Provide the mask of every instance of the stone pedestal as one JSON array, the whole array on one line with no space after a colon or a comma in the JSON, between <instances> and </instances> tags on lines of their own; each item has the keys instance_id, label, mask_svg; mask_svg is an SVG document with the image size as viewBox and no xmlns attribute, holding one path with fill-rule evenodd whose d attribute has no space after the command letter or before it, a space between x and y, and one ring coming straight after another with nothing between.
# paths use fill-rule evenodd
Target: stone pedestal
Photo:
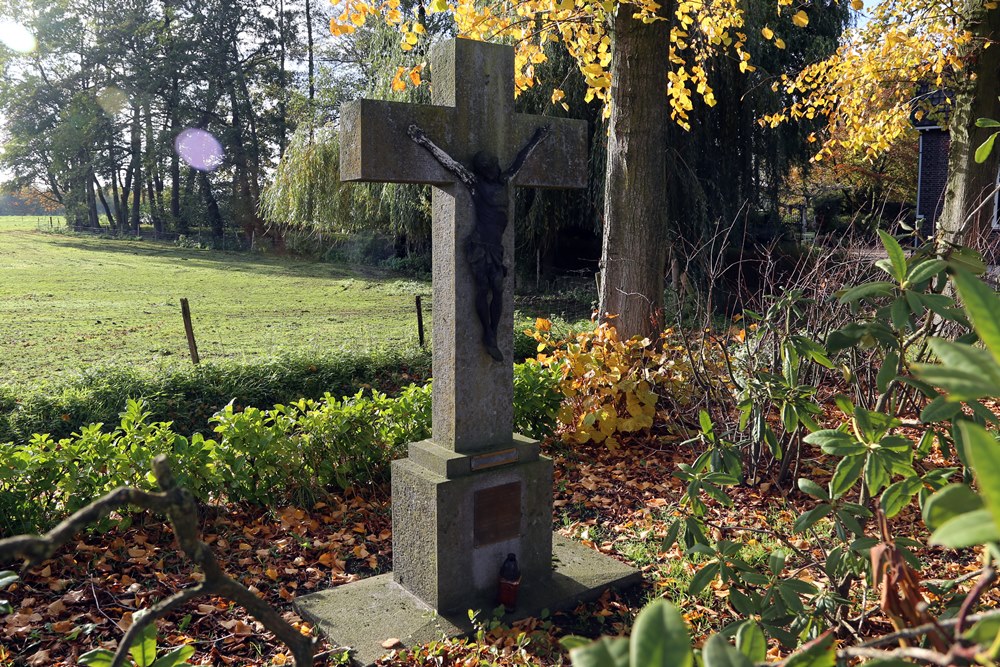
<instances>
[{"instance_id":1,"label":"stone pedestal","mask_svg":"<svg viewBox=\"0 0 1000 667\"><path fill-rule=\"evenodd\" d=\"M551 575L552 461L539 455L538 443L516 435L508 444L477 455L461 455L426 441L410 445L410 457L392 463L393 580L442 613L461 612L471 608L490 608L495 605L499 570L508 553L515 553L521 570L523 588L545 584Z\"/></svg>"}]
</instances>

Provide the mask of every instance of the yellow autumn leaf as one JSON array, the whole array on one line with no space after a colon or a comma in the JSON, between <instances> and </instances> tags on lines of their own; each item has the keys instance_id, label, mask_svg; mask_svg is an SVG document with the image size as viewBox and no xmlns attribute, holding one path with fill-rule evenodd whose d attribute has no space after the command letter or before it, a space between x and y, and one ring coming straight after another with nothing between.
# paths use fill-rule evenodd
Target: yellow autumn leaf
<instances>
[{"instance_id":1,"label":"yellow autumn leaf","mask_svg":"<svg viewBox=\"0 0 1000 667\"><path fill-rule=\"evenodd\" d=\"M809 18L805 11L801 10L794 15L793 14L792 20L795 25L799 27L806 27L809 22Z\"/></svg>"},{"instance_id":2,"label":"yellow autumn leaf","mask_svg":"<svg viewBox=\"0 0 1000 667\"><path fill-rule=\"evenodd\" d=\"M421 83L421 77L419 68L413 68L409 74L409 78L413 86L419 86Z\"/></svg>"},{"instance_id":3,"label":"yellow autumn leaf","mask_svg":"<svg viewBox=\"0 0 1000 667\"><path fill-rule=\"evenodd\" d=\"M864 8L864 4L863 0L851 0L851 6L855 11L860 11Z\"/></svg>"},{"instance_id":4,"label":"yellow autumn leaf","mask_svg":"<svg viewBox=\"0 0 1000 667\"><path fill-rule=\"evenodd\" d=\"M350 20L354 25L359 27L365 24L365 17L364 13L359 12L355 12L350 15Z\"/></svg>"},{"instance_id":5,"label":"yellow autumn leaf","mask_svg":"<svg viewBox=\"0 0 1000 667\"><path fill-rule=\"evenodd\" d=\"M777 48L781 49L785 49L786 45L782 38L777 38L774 43Z\"/></svg>"},{"instance_id":6,"label":"yellow autumn leaf","mask_svg":"<svg viewBox=\"0 0 1000 667\"><path fill-rule=\"evenodd\" d=\"M565 96L565 92L561 89L555 88L552 93L551 101L554 104L563 100Z\"/></svg>"},{"instance_id":7,"label":"yellow autumn leaf","mask_svg":"<svg viewBox=\"0 0 1000 667\"><path fill-rule=\"evenodd\" d=\"M432 0L430 4L429 8L432 13L439 12L444 12L448 10L448 6L446 0Z\"/></svg>"},{"instance_id":8,"label":"yellow autumn leaf","mask_svg":"<svg viewBox=\"0 0 1000 667\"><path fill-rule=\"evenodd\" d=\"M774 37L774 31L767 26L763 27L761 32L765 39L770 40Z\"/></svg>"}]
</instances>

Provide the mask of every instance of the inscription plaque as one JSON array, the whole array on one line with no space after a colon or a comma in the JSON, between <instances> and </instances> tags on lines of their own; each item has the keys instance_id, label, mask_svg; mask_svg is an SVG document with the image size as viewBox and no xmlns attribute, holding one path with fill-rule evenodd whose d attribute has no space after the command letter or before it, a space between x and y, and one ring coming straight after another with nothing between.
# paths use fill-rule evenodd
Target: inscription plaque
<instances>
[{"instance_id":1,"label":"inscription plaque","mask_svg":"<svg viewBox=\"0 0 1000 667\"><path fill-rule=\"evenodd\" d=\"M476 471L517 462L519 458L518 450L514 448L479 455L472 458L471 463L471 470Z\"/></svg>"},{"instance_id":2,"label":"inscription plaque","mask_svg":"<svg viewBox=\"0 0 1000 667\"><path fill-rule=\"evenodd\" d=\"M495 543L518 537L520 531L521 515L521 481L515 481L510 483L477 491L474 495L474 546L478 547Z\"/></svg>"}]
</instances>

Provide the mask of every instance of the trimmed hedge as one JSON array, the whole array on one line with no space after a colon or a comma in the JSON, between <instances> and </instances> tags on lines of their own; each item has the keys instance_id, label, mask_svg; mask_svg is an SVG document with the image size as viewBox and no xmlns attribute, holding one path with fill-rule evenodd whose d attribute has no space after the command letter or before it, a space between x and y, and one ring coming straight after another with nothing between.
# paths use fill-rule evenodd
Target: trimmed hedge
<instances>
[{"instance_id":1,"label":"trimmed hedge","mask_svg":"<svg viewBox=\"0 0 1000 667\"><path fill-rule=\"evenodd\" d=\"M287 354L247 361L210 362L195 366L172 366L156 371L121 365L97 367L81 373L31 387L0 386L0 442L26 442L36 433L47 433L56 439L67 437L89 423L115 423L129 400L142 399L152 422L172 422L174 433L185 435L209 429L209 418L232 401L237 408L250 407L264 408L304 398L317 399L328 393L334 396L352 396L360 389L375 388L391 396L412 382L423 382L431 376L431 358L429 350L414 349L362 353L340 350L319 355Z\"/></svg>"},{"instance_id":2,"label":"trimmed hedge","mask_svg":"<svg viewBox=\"0 0 1000 667\"><path fill-rule=\"evenodd\" d=\"M177 432L170 423L155 420L143 401L130 400L113 428L91 423L69 437L55 439L47 434L35 435L22 443L0 446L0 535L41 530L95 498L119 486L152 487L149 470L152 459L159 454L170 455L177 480L203 501L218 499L272 506L284 503L307 503L332 489L368 484L385 479L391 460L405 454L406 444L429 437L431 425L431 384L402 387L397 397L363 390L339 400L328 394L319 400L300 399L265 410L249 407L239 410L231 403L211 417L213 437L195 433L189 436ZM558 388L560 372L531 361L514 367L515 426L519 431L540 439L552 431L562 395Z\"/></svg>"}]
</instances>

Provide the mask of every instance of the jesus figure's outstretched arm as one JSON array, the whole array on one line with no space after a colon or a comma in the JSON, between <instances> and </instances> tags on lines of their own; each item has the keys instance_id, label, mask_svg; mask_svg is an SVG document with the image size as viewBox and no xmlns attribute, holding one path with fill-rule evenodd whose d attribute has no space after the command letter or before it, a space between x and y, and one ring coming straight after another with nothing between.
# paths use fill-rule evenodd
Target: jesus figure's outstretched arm
<instances>
[{"instance_id":1,"label":"jesus figure's outstretched arm","mask_svg":"<svg viewBox=\"0 0 1000 667\"><path fill-rule=\"evenodd\" d=\"M504 181L509 181L513 179L523 166L525 162L532 152L540 142L548 136L550 132L549 126L545 125L537 129L532 137L529 141L522 149L508 168L503 174Z\"/></svg>"},{"instance_id":2,"label":"jesus figure's outstretched arm","mask_svg":"<svg viewBox=\"0 0 1000 667\"><path fill-rule=\"evenodd\" d=\"M414 142L428 150L433 157L446 169L453 174L464 184L470 189L475 185L476 179L474 175L464 166L431 141L419 127L412 123L408 129L408 134Z\"/></svg>"}]
</instances>

